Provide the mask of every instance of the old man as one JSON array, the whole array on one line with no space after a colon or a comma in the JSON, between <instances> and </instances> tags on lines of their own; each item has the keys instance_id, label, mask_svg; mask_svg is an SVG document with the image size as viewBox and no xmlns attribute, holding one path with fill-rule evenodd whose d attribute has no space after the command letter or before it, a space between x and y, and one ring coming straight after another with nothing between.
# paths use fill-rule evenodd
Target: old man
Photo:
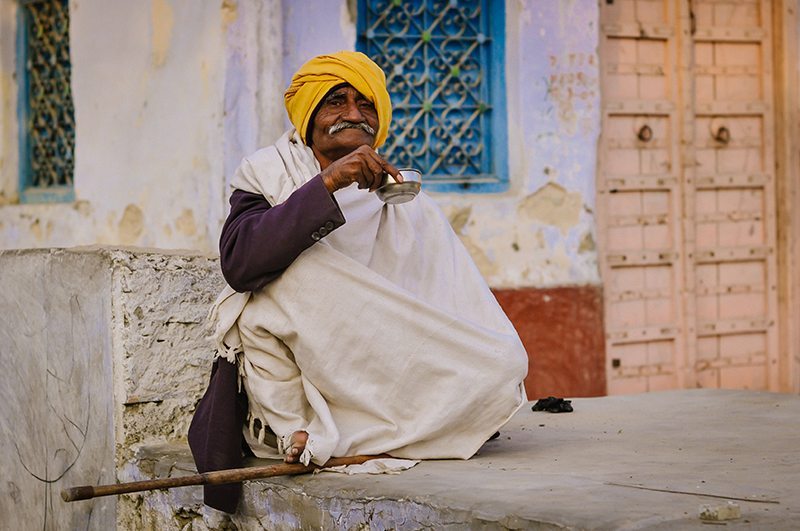
<instances>
[{"instance_id":1,"label":"old man","mask_svg":"<svg viewBox=\"0 0 800 531\"><path fill-rule=\"evenodd\" d=\"M203 399L189 436L199 469L223 468L237 464L218 456L238 452L241 439L224 435L245 416L243 435L249 449L257 456L321 464L335 456L385 453L405 459L468 458L526 401L522 384L528 359L515 331L439 208L424 192L408 204L383 204L374 193L386 173L399 178L398 169L376 151L386 142L391 122L391 106L383 71L361 52L343 52L315 57L299 69L284 96L292 128L273 145L245 158L232 180L231 210L221 237L221 266L228 285L212 310L220 356L216 380ZM214 411L225 406L230 410L237 380L248 399L229 414Z\"/></svg>"}]
</instances>

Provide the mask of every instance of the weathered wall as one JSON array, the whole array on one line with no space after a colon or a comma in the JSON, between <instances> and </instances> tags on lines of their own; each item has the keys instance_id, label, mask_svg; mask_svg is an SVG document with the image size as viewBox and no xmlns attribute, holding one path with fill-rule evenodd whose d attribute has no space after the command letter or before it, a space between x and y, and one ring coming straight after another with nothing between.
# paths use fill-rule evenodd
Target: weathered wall
<instances>
[{"instance_id":1,"label":"weathered wall","mask_svg":"<svg viewBox=\"0 0 800 531\"><path fill-rule=\"evenodd\" d=\"M17 151L17 128L16 105L17 94L14 70L16 57L15 52L15 10L13 2L0 2L0 208L9 201L15 193L15 189L12 184L5 176L16 172L18 156ZM3 230L3 224L0 220L0 235Z\"/></svg>"},{"instance_id":2,"label":"weathered wall","mask_svg":"<svg viewBox=\"0 0 800 531\"><path fill-rule=\"evenodd\" d=\"M215 243L223 213L223 108L225 33L231 18L224 2L194 2L190 0L150 0L142 3L123 0L84 0L70 2L72 76L76 129L75 204L15 205L18 185L15 77L17 73L14 41L16 30L15 2L3 2L0 8L1 43L0 62L0 115L3 119L0 155L0 249L108 243L211 250Z\"/></svg>"},{"instance_id":3,"label":"weathered wall","mask_svg":"<svg viewBox=\"0 0 800 531\"><path fill-rule=\"evenodd\" d=\"M175 252L130 250L107 251L112 272L111 301L112 305L111 326L115 372L115 399L118 409L117 413L116 456L119 465L132 458L137 446L143 443L184 439L188 431L190 417L199 398L206 387L214 351L208 338L207 313L223 285L217 259L204 255Z\"/></svg>"},{"instance_id":4,"label":"weathered wall","mask_svg":"<svg viewBox=\"0 0 800 531\"><path fill-rule=\"evenodd\" d=\"M58 492L65 487L125 480L127 465L141 446L186 440L191 415L207 383L213 351L204 324L209 307L222 286L217 260L201 254L164 253L142 250L89 248L66 250L0 251L0 356L0 432L4 443L0 451L0 467L5 474L0 486L0 507L4 523L15 529L112 529L119 509L114 497L71 504L61 503Z\"/></svg>"},{"instance_id":5,"label":"weathered wall","mask_svg":"<svg viewBox=\"0 0 800 531\"><path fill-rule=\"evenodd\" d=\"M596 145L599 129L598 61L596 51L598 39L598 9L594 1L536 2L529 0L508 0L506 4L506 63L511 190L502 194L435 194L484 275L493 287L542 287L599 283L594 232ZM306 60L316 54L341 49L353 49L355 42L355 18L351 2L314 0L284 8L284 75L287 83L292 73ZM311 32L325 26L326 32L312 39Z\"/></svg>"},{"instance_id":6,"label":"weathered wall","mask_svg":"<svg viewBox=\"0 0 800 531\"><path fill-rule=\"evenodd\" d=\"M224 180L228 184L241 159L262 147L273 143L285 129L285 112L282 96L285 87L281 68L283 51L282 0L228 0L223 3L226 20L230 21L226 35L226 49L224 111ZM224 200L228 200L226 187Z\"/></svg>"},{"instance_id":7,"label":"weathered wall","mask_svg":"<svg viewBox=\"0 0 800 531\"><path fill-rule=\"evenodd\" d=\"M275 139L287 124L281 95L293 71L313 54L354 47L355 38L355 2L346 0L295 2L247 0L193 3L188 0L150 0L142 4L116 0L87 0L71 3L71 43L76 122L75 204L15 205L18 176L16 156L15 11L11 2L0 7L0 118L0 248L67 246L97 243L214 250L225 211L226 183L242 156ZM594 284L598 282L593 230L594 180L599 99L597 88L597 7L589 0L550 3L508 0L506 48L511 190L502 194L436 194L491 286L516 287Z\"/></svg>"},{"instance_id":8,"label":"weathered wall","mask_svg":"<svg viewBox=\"0 0 800 531\"><path fill-rule=\"evenodd\" d=\"M594 233L594 191L597 137L599 133L599 97L597 78L597 9L594 2L507 2L507 77L511 190L502 197L458 194L437 197L493 287L542 287L599 283Z\"/></svg>"},{"instance_id":9,"label":"weathered wall","mask_svg":"<svg viewBox=\"0 0 800 531\"><path fill-rule=\"evenodd\" d=\"M516 328L529 356L528 374L525 380L525 387L530 400L548 396L602 396L606 394L606 377L605 360L602 354L604 345L603 326L603 307L602 290L597 286L576 286L534 289L495 290L494 294L503 309Z\"/></svg>"},{"instance_id":10,"label":"weathered wall","mask_svg":"<svg viewBox=\"0 0 800 531\"><path fill-rule=\"evenodd\" d=\"M0 251L0 367L0 441L0 470L4 471L0 485L0 512L4 529L113 529L116 501L112 498L68 506L60 501L59 490L67 485L114 482L115 478L112 388L111 341L108 326L111 314L109 295L111 272L102 256L94 254L67 254L60 252Z\"/></svg>"}]
</instances>

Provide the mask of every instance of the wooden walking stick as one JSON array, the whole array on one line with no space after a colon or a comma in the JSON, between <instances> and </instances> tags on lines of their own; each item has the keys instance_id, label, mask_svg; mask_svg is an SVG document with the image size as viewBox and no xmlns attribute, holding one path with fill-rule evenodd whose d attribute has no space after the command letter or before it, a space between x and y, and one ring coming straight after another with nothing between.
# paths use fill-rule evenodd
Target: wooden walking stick
<instances>
[{"instance_id":1,"label":"wooden walking stick","mask_svg":"<svg viewBox=\"0 0 800 531\"><path fill-rule=\"evenodd\" d=\"M98 497L159 489L198 485L217 485L284 475L300 475L319 469L345 465L360 464L373 459L391 457L385 454L331 458L323 465L310 464L304 465L299 463L291 464L282 463L271 465L214 471L189 476L148 480L108 485L71 487L61 491L61 497L66 502L90 499Z\"/></svg>"}]
</instances>

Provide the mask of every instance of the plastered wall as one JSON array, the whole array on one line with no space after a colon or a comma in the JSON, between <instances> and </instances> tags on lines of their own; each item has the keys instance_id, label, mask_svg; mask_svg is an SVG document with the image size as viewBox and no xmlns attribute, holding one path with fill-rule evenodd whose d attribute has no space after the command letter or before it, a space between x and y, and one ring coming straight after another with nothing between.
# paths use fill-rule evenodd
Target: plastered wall
<instances>
[{"instance_id":1,"label":"plastered wall","mask_svg":"<svg viewBox=\"0 0 800 531\"><path fill-rule=\"evenodd\" d=\"M598 13L596 2L589 0L567 0L556 2L539 2L531 0L507 0L506 5L506 72L508 107L510 190L502 194L434 194L491 286L504 288L561 286L599 283L594 227L596 148L600 124L597 45L598 39ZM287 80L304 61L316 54L355 47L355 1L310 0L284 7L284 74ZM313 39L321 27L327 31Z\"/></svg>"},{"instance_id":2,"label":"plastered wall","mask_svg":"<svg viewBox=\"0 0 800 531\"><path fill-rule=\"evenodd\" d=\"M241 157L274 140L288 125L281 97L293 71L315 54L355 47L355 2L350 0L225 0L197 3L186 0L79 0L71 2L73 79L76 114L76 203L56 205L17 205L15 58L13 50L14 8L6 1L0 7L0 118L0 248L67 246L96 243L215 250L226 208L229 179ZM506 45L510 188L503 194L435 194L493 288L541 287L599 283L594 230L594 188L600 97L597 86L597 6L590 0L550 2L506 0Z\"/></svg>"},{"instance_id":3,"label":"plastered wall","mask_svg":"<svg viewBox=\"0 0 800 531\"><path fill-rule=\"evenodd\" d=\"M597 43L597 11L595 3L589 1L537 2L532 1L507 1L506 26L506 65L511 189L501 197L462 194L437 197L491 285L497 287L547 287L599 282L594 227L596 144L599 133L599 107Z\"/></svg>"},{"instance_id":4,"label":"plastered wall","mask_svg":"<svg viewBox=\"0 0 800 531\"><path fill-rule=\"evenodd\" d=\"M70 2L72 78L76 128L76 163L74 179L76 203L33 205L17 205L18 186L16 96L16 2L3 1L0 7L0 118L0 248L67 246L100 243L211 250L224 214L223 135L226 33L236 14L230 2L196 2L189 0L74 0Z\"/></svg>"}]
</instances>

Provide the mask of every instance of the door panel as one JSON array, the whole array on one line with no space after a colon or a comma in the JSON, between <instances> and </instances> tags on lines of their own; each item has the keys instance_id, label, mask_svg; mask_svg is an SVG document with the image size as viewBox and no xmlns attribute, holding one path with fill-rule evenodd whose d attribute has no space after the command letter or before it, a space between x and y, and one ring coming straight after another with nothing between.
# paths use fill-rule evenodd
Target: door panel
<instances>
[{"instance_id":1,"label":"door panel","mask_svg":"<svg viewBox=\"0 0 800 531\"><path fill-rule=\"evenodd\" d=\"M773 125L771 93L771 51L769 2L693 0L696 29L694 37L694 78L704 80L697 84L694 95L694 146L697 163L693 190L695 243L693 267L698 281L695 289L697 348L695 367L699 384L704 386L755 389L770 389L768 352L777 357L776 315L775 216L773 145L769 133Z\"/></svg>"},{"instance_id":2,"label":"door panel","mask_svg":"<svg viewBox=\"0 0 800 531\"><path fill-rule=\"evenodd\" d=\"M676 322L680 321L680 259L677 245L680 240L680 198L678 152L675 61L675 14L669 1L651 1L606 3L600 17L604 36L603 68L604 118L601 154L601 170L598 184L600 217L605 220L605 230L600 235L605 251L607 354L609 365L609 393L648 391L674 387L677 383L676 361L679 353Z\"/></svg>"},{"instance_id":3,"label":"door panel","mask_svg":"<svg viewBox=\"0 0 800 531\"><path fill-rule=\"evenodd\" d=\"M776 307L774 161L772 131L770 11L767 0L619 0L601 4L601 56L604 103L598 179L598 211L605 289L609 394L683 387L777 388L777 377L772 367L777 358ZM692 38L683 38L685 27Z\"/></svg>"}]
</instances>

